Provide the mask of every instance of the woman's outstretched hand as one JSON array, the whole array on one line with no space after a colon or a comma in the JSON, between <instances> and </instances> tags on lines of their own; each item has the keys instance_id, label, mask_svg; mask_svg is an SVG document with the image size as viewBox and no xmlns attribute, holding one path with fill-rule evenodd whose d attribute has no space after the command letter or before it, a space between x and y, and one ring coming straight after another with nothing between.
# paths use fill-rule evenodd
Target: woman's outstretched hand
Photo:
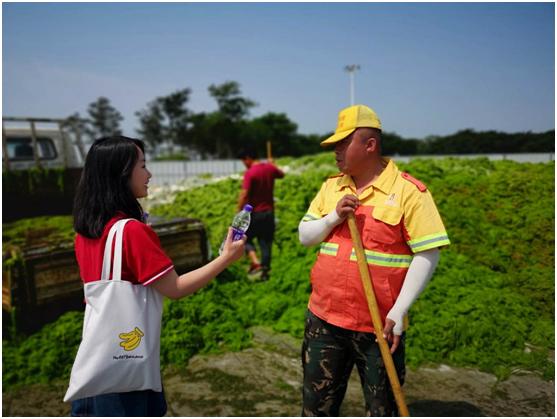
<instances>
[{"instance_id":1,"label":"woman's outstretched hand","mask_svg":"<svg viewBox=\"0 0 557 419\"><path fill-rule=\"evenodd\" d=\"M221 255L227 262L229 264L233 263L242 257L245 251L245 244L248 237L244 234L241 240L232 241L233 231L231 226L228 231L227 237Z\"/></svg>"}]
</instances>

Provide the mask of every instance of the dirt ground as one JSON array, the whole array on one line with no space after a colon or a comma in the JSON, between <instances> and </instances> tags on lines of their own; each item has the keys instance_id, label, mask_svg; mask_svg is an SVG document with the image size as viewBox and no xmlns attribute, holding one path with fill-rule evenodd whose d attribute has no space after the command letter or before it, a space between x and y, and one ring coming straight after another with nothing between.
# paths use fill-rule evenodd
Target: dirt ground
<instances>
[{"instance_id":1,"label":"dirt ground","mask_svg":"<svg viewBox=\"0 0 557 419\"><path fill-rule=\"evenodd\" d=\"M264 328L254 328L254 346L245 350L215 355L200 355L191 359L188 365L182 368L175 366L164 371L163 380L169 409L166 416L300 416L301 387L300 342L286 335L275 334ZM433 368L423 368L407 371L406 385L402 388L412 416L445 416L462 417L485 416L555 416L555 389L553 381L544 381L536 375L527 372L513 375L507 380L498 382L494 376L471 369L461 369L440 365ZM69 406L61 401L67 385L64 380L50 385L34 385L15 391L3 392L2 416L69 416ZM341 412L341 416L360 416L364 414L363 399L357 372L353 371Z\"/></svg>"}]
</instances>

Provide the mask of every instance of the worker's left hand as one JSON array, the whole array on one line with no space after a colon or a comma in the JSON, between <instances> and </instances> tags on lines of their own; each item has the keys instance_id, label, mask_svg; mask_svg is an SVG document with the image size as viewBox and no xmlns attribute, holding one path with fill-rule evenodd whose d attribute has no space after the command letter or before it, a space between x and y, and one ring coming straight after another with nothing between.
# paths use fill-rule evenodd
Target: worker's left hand
<instances>
[{"instance_id":1,"label":"worker's left hand","mask_svg":"<svg viewBox=\"0 0 557 419\"><path fill-rule=\"evenodd\" d=\"M399 345L402 336L394 334L393 329L396 323L392 320L386 317L385 324L383 330L383 337L391 344L390 349L391 355L395 352Z\"/></svg>"}]
</instances>

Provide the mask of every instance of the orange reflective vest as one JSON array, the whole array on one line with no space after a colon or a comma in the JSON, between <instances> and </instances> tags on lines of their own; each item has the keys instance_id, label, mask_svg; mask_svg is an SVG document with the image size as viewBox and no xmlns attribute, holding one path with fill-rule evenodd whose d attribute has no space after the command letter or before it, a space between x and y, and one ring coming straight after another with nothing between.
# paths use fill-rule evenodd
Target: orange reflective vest
<instances>
[{"instance_id":1,"label":"orange reflective vest","mask_svg":"<svg viewBox=\"0 0 557 419\"><path fill-rule=\"evenodd\" d=\"M373 332L372 322L362 284L347 222L344 222L333 230L321 245L320 252L311 273L312 292L308 307L314 314L330 323L352 330ZM371 217L374 207L361 206L355 212L356 220L362 239L383 324L387 314L394 304L399 294L412 258L412 253L404 238L400 224L390 225Z\"/></svg>"},{"instance_id":2,"label":"orange reflective vest","mask_svg":"<svg viewBox=\"0 0 557 419\"><path fill-rule=\"evenodd\" d=\"M354 213L366 256L383 325L388 313L398 297L414 253L450 244L447 235L430 193L422 183L400 171L392 161L385 159L387 166L378 179L358 196L361 204ZM311 271L312 291L308 307L317 316L331 324L351 330L366 332L374 332L347 221L334 228L321 244L317 259ZM355 194L355 187L350 177L342 174L328 179L312 202L303 220L308 221L324 216L335 208L339 198L350 193Z\"/></svg>"}]
</instances>

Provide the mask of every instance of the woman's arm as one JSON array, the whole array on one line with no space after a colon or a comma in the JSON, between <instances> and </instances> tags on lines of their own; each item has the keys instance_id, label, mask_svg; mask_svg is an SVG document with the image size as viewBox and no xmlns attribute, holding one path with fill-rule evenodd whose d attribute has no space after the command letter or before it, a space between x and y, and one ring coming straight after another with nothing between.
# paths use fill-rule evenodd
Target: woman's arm
<instances>
[{"instance_id":1,"label":"woman's arm","mask_svg":"<svg viewBox=\"0 0 557 419\"><path fill-rule=\"evenodd\" d=\"M195 270L179 276L174 269L173 269L154 282L151 286L163 295L172 299L179 299L193 293L204 286L232 263L239 259L243 256L246 238L245 234L242 240L232 241L232 230L229 229L223 252L215 259L203 266Z\"/></svg>"}]
</instances>

